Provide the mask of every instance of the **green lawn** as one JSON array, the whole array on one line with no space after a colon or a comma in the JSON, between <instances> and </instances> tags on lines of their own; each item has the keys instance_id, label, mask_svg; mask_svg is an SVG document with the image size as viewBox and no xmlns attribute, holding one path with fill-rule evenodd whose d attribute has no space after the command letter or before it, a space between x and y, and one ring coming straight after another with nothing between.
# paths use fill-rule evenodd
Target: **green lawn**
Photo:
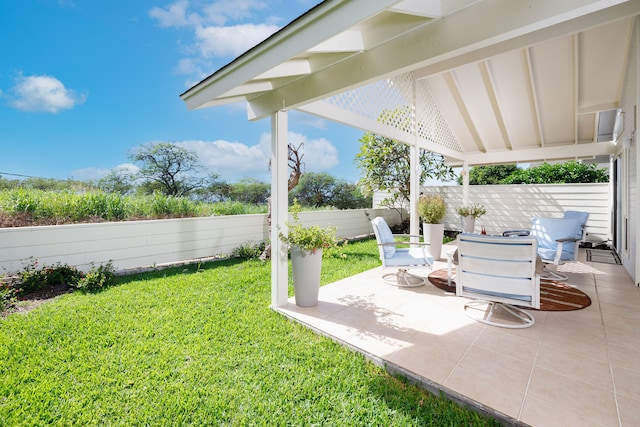
<instances>
[{"instance_id":1,"label":"green lawn","mask_svg":"<svg viewBox=\"0 0 640 427\"><path fill-rule=\"evenodd\" d=\"M62 296L25 315L13 314L0 321L0 426L89 425L151 426L218 425L332 425L336 426L411 425L498 425L441 398L427 394L399 379L391 376L362 357L316 334L270 310L270 264L257 261L227 260L190 268L186 272L181 268L122 278L117 286L95 294L76 293ZM374 241L365 241L347 246L348 259L325 259L323 284L379 265Z\"/></svg>"}]
</instances>

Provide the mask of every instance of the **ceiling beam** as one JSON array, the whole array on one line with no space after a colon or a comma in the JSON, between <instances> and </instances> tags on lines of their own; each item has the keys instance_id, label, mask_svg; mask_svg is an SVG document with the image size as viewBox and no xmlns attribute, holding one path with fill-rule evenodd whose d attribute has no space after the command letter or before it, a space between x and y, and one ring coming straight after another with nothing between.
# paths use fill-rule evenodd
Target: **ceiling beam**
<instances>
[{"instance_id":1,"label":"ceiling beam","mask_svg":"<svg viewBox=\"0 0 640 427\"><path fill-rule=\"evenodd\" d=\"M349 30L341 33L327 40L322 42L308 50L309 53L319 53L342 52L351 52L362 51L365 47L361 31Z\"/></svg>"},{"instance_id":2,"label":"ceiling beam","mask_svg":"<svg viewBox=\"0 0 640 427\"><path fill-rule=\"evenodd\" d=\"M440 1L433 2L429 2L422 0L404 0L393 6L389 9L393 12L405 14L414 15L430 18L438 18L442 16L442 6Z\"/></svg>"},{"instance_id":3,"label":"ceiling beam","mask_svg":"<svg viewBox=\"0 0 640 427\"><path fill-rule=\"evenodd\" d=\"M496 163L526 163L530 162L572 159L589 158L595 156L615 155L615 145L610 143L588 143L586 144L577 144L540 148L535 148L515 150L500 152L494 152L471 154L466 155L466 159L470 165L478 165Z\"/></svg>"},{"instance_id":4,"label":"ceiling beam","mask_svg":"<svg viewBox=\"0 0 640 427\"><path fill-rule=\"evenodd\" d=\"M298 110L353 127L361 129L364 131L380 135L406 143L410 145L415 145L416 137L409 133L392 126L386 125L378 120L374 120L340 108L322 101L316 101L299 107ZM439 153L445 156L457 159L462 159L463 154L459 151L453 150L423 138L417 138L417 143L420 148Z\"/></svg>"},{"instance_id":5,"label":"ceiling beam","mask_svg":"<svg viewBox=\"0 0 640 427\"><path fill-rule=\"evenodd\" d=\"M305 59L294 59L282 63L267 71L257 76L254 80L261 80L293 76L309 74L312 70L309 60Z\"/></svg>"},{"instance_id":6,"label":"ceiling beam","mask_svg":"<svg viewBox=\"0 0 640 427\"><path fill-rule=\"evenodd\" d=\"M632 0L628 3L601 11L599 9L624 0L574 0L570 1L544 0L529 2L506 0L487 0L475 4L452 15L430 22L396 38L391 42L377 46L311 75L299 79L286 86L247 100L252 104L248 110L250 119L259 119L267 116L277 109L287 109L377 80L385 76L422 68L425 75L438 71L443 71L464 62L486 58L488 53L494 54L525 46L535 40L545 40L557 34L572 32L581 27L598 25L604 20L627 16L632 12L640 12L640 0Z\"/></svg>"},{"instance_id":7,"label":"ceiling beam","mask_svg":"<svg viewBox=\"0 0 640 427\"><path fill-rule=\"evenodd\" d=\"M544 142L539 103L536 95L537 91L534 78L533 77L533 67L531 59L530 48L525 48L524 53L526 64L528 95L528 97L531 101L531 107L534 117L532 117L536 133L536 141L539 146L544 146L545 140Z\"/></svg>"}]
</instances>

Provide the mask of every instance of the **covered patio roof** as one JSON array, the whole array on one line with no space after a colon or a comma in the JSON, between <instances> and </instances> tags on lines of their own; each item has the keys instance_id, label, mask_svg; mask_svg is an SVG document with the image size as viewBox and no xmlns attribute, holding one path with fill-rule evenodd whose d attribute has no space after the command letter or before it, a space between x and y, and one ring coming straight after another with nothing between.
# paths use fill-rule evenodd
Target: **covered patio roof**
<instances>
[{"instance_id":1,"label":"covered patio roof","mask_svg":"<svg viewBox=\"0 0 640 427\"><path fill-rule=\"evenodd\" d=\"M513 2L509 0L480 1L464 0L419 1L415 0L326 0L181 95L190 110L246 100L249 120L263 119L278 111L296 109L413 144L444 155L455 163L482 164L570 159L605 158L616 151L615 140L620 134L622 113L618 114L634 19L640 12L640 1L594 0Z\"/></svg>"}]
</instances>

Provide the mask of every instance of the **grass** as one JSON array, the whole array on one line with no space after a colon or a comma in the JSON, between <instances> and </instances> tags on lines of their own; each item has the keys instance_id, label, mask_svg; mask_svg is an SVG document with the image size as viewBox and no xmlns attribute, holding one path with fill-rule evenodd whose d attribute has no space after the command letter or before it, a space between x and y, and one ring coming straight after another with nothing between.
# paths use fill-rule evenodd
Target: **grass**
<instances>
[{"instance_id":1,"label":"grass","mask_svg":"<svg viewBox=\"0 0 640 427\"><path fill-rule=\"evenodd\" d=\"M111 221L204 216L266 213L267 206L232 201L209 203L194 201L184 197L170 197L158 193L144 196L126 196L98 191L75 192L71 191L50 191L18 188L14 189L0 190L0 215L8 217L7 221L14 218L26 223L18 225L58 224L82 222L90 222L98 220Z\"/></svg>"},{"instance_id":2,"label":"grass","mask_svg":"<svg viewBox=\"0 0 640 427\"><path fill-rule=\"evenodd\" d=\"M105 426L272 425L437 425L497 425L444 399L427 394L351 352L270 310L270 263L228 260L213 263L120 278L120 284L99 293L63 295L25 315L15 314L0 321L0 425L32 426L51 425ZM328 258L324 260L323 285L378 265L376 243L369 241L350 244L345 250L349 259Z\"/></svg>"}]
</instances>

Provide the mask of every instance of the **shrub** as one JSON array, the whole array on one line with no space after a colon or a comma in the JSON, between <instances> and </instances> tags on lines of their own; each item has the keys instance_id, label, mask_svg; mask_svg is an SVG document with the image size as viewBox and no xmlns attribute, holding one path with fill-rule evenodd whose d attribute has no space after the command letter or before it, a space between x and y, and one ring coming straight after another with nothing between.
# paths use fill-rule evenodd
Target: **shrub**
<instances>
[{"instance_id":1,"label":"shrub","mask_svg":"<svg viewBox=\"0 0 640 427\"><path fill-rule=\"evenodd\" d=\"M105 264L102 264L96 268L92 263L92 267L89 272L80 279L76 284L75 288L85 291L91 292L100 290L106 288L115 284L115 270L111 261L110 261Z\"/></svg>"},{"instance_id":2,"label":"shrub","mask_svg":"<svg viewBox=\"0 0 640 427\"><path fill-rule=\"evenodd\" d=\"M3 312L9 308L15 303L16 295L16 291L13 287L9 281L6 281L0 278L0 312Z\"/></svg>"},{"instance_id":3,"label":"shrub","mask_svg":"<svg viewBox=\"0 0 640 427\"><path fill-rule=\"evenodd\" d=\"M235 258L245 259L246 260L259 258L266 246L265 240L260 242L256 243L249 242L241 245L233 249L231 256Z\"/></svg>"},{"instance_id":4,"label":"shrub","mask_svg":"<svg viewBox=\"0 0 640 427\"><path fill-rule=\"evenodd\" d=\"M74 287L82 275L76 268L65 264L58 263L51 267L46 267L38 268L38 262L32 259L26 266L24 270L18 273L19 281L19 287L17 291L18 296L22 296L50 287L58 285L66 285Z\"/></svg>"},{"instance_id":5,"label":"shrub","mask_svg":"<svg viewBox=\"0 0 640 427\"><path fill-rule=\"evenodd\" d=\"M418 204L418 211L420 216L423 220L423 222L430 224L439 224L445 216L446 210L446 204L443 198L437 194L430 194L420 197Z\"/></svg>"}]
</instances>

